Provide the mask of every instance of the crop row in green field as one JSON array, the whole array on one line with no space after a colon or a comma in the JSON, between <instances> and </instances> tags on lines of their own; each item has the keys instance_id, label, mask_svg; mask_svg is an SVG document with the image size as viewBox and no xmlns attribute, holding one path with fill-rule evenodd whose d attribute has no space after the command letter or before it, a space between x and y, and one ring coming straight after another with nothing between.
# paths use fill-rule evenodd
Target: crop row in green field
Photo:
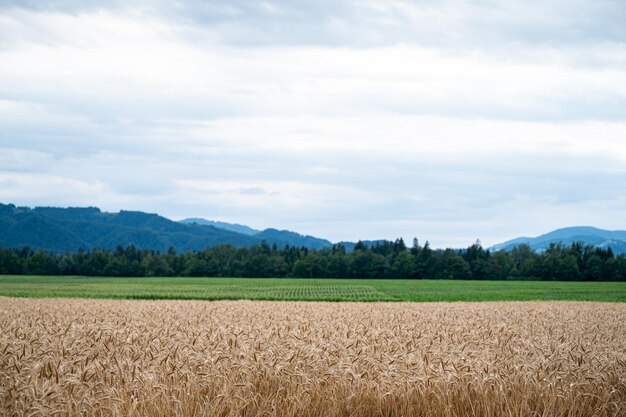
<instances>
[{"instance_id":1,"label":"crop row in green field","mask_svg":"<svg viewBox=\"0 0 626 417\"><path fill-rule=\"evenodd\" d=\"M438 301L561 300L626 302L626 282L486 281L432 280L369 280L347 279L299 279L273 278L269 279L225 278L124 278L100 277L33 276L0 276L0 295L22 297L123 298L130 299L203 299L208 300L231 299L329 301Z\"/></svg>"}]
</instances>

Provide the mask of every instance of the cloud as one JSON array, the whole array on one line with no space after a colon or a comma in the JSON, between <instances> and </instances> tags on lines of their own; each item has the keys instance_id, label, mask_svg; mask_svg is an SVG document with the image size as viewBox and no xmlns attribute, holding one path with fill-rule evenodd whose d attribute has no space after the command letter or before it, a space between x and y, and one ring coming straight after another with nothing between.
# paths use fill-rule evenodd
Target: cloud
<instances>
[{"instance_id":1,"label":"cloud","mask_svg":"<svg viewBox=\"0 0 626 417\"><path fill-rule=\"evenodd\" d=\"M522 234L540 233L562 225L589 224L610 228L624 227L626 167L626 9L618 2L494 2L324 1L317 2L289 1L247 2L154 1L126 2L0 2L0 198L5 202L29 205L98 205L107 210L134 209L158 212L174 218L198 216L264 227L288 228L334 240L388 238L417 236L438 246L471 244L478 236L487 244Z\"/></svg>"},{"instance_id":2,"label":"cloud","mask_svg":"<svg viewBox=\"0 0 626 417\"><path fill-rule=\"evenodd\" d=\"M98 181L94 182L83 181L76 179L53 175L34 173L0 173L0 182L4 197L10 202L21 204L24 200L25 195L35 195L47 204L60 205L69 199L83 205L89 205L89 202L83 199L83 197L92 196L101 196L104 194L109 194L109 198L114 197L108 193L106 184ZM100 197L96 199L101 201Z\"/></svg>"},{"instance_id":3,"label":"cloud","mask_svg":"<svg viewBox=\"0 0 626 417\"><path fill-rule=\"evenodd\" d=\"M511 47L538 46L593 45L600 42L623 43L626 33L623 23L626 18L626 10L620 0L593 1L579 0L570 1L565 5L558 1L527 2L505 1L464 2L455 0L429 1L344 0L340 1L321 0L316 2L285 0L253 2L238 0L228 2L197 0L188 0L175 3L157 0L141 0L132 2L68 1L6 0L0 2L0 7L8 13L29 13L42 16L57 15L77 16L104 13L171 22L191 40L241 46L309 45L366 47L405 44L414 44L428 47L462 49L498 48L503 52Z\"/></svg>"}]
</instances>

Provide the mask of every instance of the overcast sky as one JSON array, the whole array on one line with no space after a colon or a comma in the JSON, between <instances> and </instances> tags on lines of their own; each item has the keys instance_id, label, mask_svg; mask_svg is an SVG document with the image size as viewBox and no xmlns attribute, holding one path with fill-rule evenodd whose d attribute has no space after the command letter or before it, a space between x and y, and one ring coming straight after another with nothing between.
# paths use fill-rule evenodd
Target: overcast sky
<instances>
[{"instance_id":1,"label":"overcast sky","mask_svg":"<svg viewBox=\"0 0 626 417\"><path fill-rule=\"evenodd\" d=\"M395 1L289 0L267 1L0 1L0 202L32 206L97 206L106 211L125 209L155 212L173 219L196 217L240 223L257 228L276 227L327 238L331 241L404 237L430 241L434 247L467 246L479 237L485 246L523 235L537 235L563 226L588 225L611 229L626 228L626 1Z\"/></svg>"}]
</instances>

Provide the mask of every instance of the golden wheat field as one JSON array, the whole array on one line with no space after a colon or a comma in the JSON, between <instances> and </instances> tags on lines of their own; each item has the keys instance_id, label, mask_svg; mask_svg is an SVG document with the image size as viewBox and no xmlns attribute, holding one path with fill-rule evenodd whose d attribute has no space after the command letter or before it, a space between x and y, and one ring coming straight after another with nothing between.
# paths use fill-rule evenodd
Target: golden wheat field
<instances>
[{"instance_id":1,"label":"golden wheat field","mask_svg":"<svg viewBox=\"0 0 626 417\"><path fill-rule=\"evenodd\" d=\"M0 298L0 404L5 416L454 416L626 416L626 304L566 302L428 303L378 303L134 301Z\"/></svg>"}]
</instances>

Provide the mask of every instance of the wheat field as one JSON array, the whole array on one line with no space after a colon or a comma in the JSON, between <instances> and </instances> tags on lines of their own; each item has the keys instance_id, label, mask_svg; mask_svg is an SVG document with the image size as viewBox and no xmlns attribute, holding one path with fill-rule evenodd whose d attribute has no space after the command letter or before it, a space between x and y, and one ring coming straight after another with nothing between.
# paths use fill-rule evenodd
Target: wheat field
<instances>
[{"instance_id":1,"label":"wheat field","mask_svg":"<svg viewBox=\"0 0 626 417\"><path fill-rule=\"evenodd\" d=\"M4 416L522 416L626 416L626 304L569 302L423 303L348 303L224 301L154 301L0 298L0 405Z\"/></svg>"}]
</instances>

